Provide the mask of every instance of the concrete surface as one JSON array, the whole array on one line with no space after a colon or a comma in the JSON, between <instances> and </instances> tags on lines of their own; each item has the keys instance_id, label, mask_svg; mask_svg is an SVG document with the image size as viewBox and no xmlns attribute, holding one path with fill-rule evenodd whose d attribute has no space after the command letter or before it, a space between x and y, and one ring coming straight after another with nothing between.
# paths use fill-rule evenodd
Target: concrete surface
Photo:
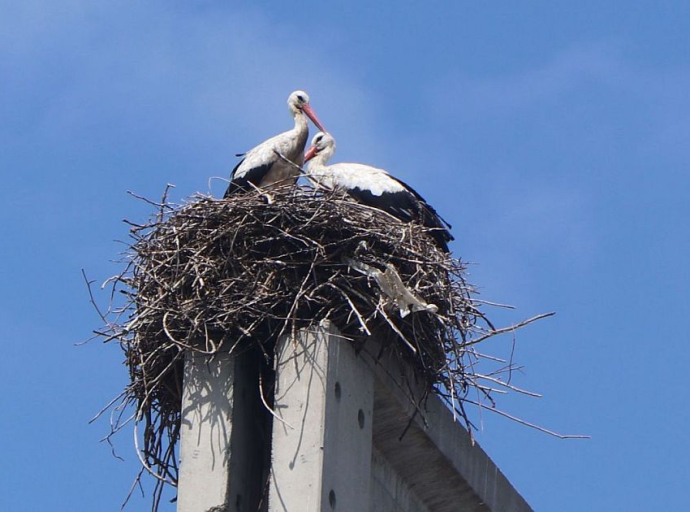
<instances>
[{"instance_id":1,"label":"concrete surface","mask_svg":"<svg viewBox=\"0 0 690 512\"><path fill-rule=\"evenodd\" d=\"M202 355L188 353L185 363L184 386L182 404L182 418L180 436L180 465L177 508L178 512L205 512L213 507L226 505L229 489L229 479L230 447L232 425L234 370L234 360L221 356L214 360Z\"/></svg>"},{"instance_id":2,"label":"concrete surface","mask_svg":"<svg viewBox=\"0 0 690 512\"><path fill-rule=\"evenodd\" d=\"M186 368L180 453L181 458L178 512L315 512L319 511L370 512L530 512L530 507L481 448L454 418L450 410L433 393L421 402L425 389L408 365L371 339L359 352L329 324L312 331L299 331L295 339L283 339L276 349L274 419L258 398L259 369L256 360L247 355L237 359L189 357ZM270 464L270 481L266 484Z\"/></svg>"},{"instance_id":3,"label":"concrete surface","mask_svg":"<svg viewBox=\"0 0 690 512\"><path fill-rule=\"evenodd\" d=\"M382 358L379 344L372 342L366 345L360 356L375 375L375 395L373 437L374 447L426 508L435 512L495 511L500 512L527 512L532 510L477 443L473 443L467 431L455 420L451 412L438 397L432 394L421 401L425 388L408 366L384 351Z\"/></svg>"},{"instance_id":4,"label":"concrete surface","mask_svg":"<svg viewBox=\"0 0 690 512\"><path fill-rule=\"evenodd\" d=\"M180 467L177 508L178 512L258 512L266 510L264 495L268 474L268 451L270 440L270 417L259 397L259 374L260 354L248 352L236 357L223 354L210 357L199 354L188 354L185 364L185 369L180 440Z\"/></svg>"},{"instance_id":5,"label":"concrete surface","mask_svg":"<svg viewBox=\"0 0 690 512\"><path fill-rule=\"evenodd\" d=\"M275 411L280 420L274 420L269 510L273 512L291 511L312 512L336 510L341 511L367 511L369 504L369 481L371 457L373 393L373 375L357 356L349 341L340 337L328 326L313 332L301 331L295 340L285 339L277 348Z\"/></svg>"}]
</instances>

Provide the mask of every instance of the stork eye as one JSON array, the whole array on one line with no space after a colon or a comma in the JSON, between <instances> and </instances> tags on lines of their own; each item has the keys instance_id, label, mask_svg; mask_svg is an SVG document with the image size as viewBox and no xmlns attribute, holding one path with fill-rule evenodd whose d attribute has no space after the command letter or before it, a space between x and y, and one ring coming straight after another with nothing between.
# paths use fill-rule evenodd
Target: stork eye
<instances>
[{"instance_id":1,"label":"stork eye","mask_svg":"<svg viewBox=\"0 0 690 512\"><path fill-rule=\"evenodd\" d=\"M315 142L315 143L319 143L324 138L322 137L324 136L320 135L316 137Z\"/></svg>"},{"instance_id":2,"label":"stork eye","mask_svg":"<svg viewBox=\"0 0 690 512\"><path fill-rule=\"evenodd\" d=\"M306 101L304 96L300 95L298 95L297 98L300 102L304 102Z\"/></svg>"}]
</instances>

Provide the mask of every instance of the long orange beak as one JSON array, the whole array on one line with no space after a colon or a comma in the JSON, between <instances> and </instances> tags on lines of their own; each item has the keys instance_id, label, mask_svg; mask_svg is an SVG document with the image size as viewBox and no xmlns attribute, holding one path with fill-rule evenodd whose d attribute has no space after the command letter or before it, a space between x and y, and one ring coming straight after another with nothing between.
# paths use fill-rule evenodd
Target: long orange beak
<instances>
[{"instance_id":1,"label":"long orange beak","mask_svg":"<svg viewBox=\"0 0 690 512\"><path fill-rule=\"evenodd\" d=\"M316 146L311 146L305 154L304 157L304 161L305 163L312 159L317 153L318 152Z\"/></svg>"},{"instance_id":2,"label":"long orange beak","mask_svg":"<svg viewBox=\"0 0 690 512\"><path fill-rule=\"evenodd\" d=\"M315 113L309 104L305 104L301 107L304 112L312 121L319 129L320 131L325 132L327 131L318 119Z\"/></svg>"}]
</instances>

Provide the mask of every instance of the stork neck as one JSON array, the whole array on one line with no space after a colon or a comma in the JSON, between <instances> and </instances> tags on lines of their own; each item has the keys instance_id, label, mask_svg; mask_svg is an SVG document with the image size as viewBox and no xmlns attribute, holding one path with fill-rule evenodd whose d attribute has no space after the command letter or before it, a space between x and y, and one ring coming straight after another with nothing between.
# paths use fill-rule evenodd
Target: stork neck
<instances>
[{"instance_id":1,"label":"stork neck","mask_svg":"<svg viewBox=\"0 0 690 512\"><path fill-rule=\"evenodd\" d=\"M296 110L294 114L294 118L295 124L294 131L300 134L304 133L308 133L308 122L307 117L302 111Z\"/></svg>"},{"instance_id":2,"label":"stork neck","mask_svg":"<svg viewBox=\"0 0 690 512\"><path fill-rule=\"evenodd\" d=\"M310 163L310 169L324 168L326 164L334 154L334 149L331 147L327 147L313 157Z\"/></svg>"}]
</instances>

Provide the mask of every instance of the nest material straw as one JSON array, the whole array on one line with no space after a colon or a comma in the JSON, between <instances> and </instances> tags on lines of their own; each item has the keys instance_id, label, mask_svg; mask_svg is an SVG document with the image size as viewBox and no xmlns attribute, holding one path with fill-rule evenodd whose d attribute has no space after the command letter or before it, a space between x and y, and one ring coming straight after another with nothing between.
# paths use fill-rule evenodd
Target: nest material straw
<instances>
[{"instance_id":1,"label":"nest material straw","mask_svg":"<svg viewBox=\"0 0 690 512\"><path fill-rule=\"evenodd\" d=\"M430 388L449 400L471 430L462 402L471 388L492 404L491 392L476 370L476 342L495 331L476 306L473 289L466 281L464 264L439 250L424 226L401 222L385 213L360 204L343 194L294 187L285 191L251 192L220 200L199 195L183 207L157 202L158 214L147 225L132 225L129 266L109 283L125 294L126 304L106 314L107 326L99 335L122 344L131 380L116 411L135 405L134 421L140 425L142 464L162 482L177 484L176 443L179 435L182 374L185 354L188 350L211 354L221 350L235 353L258 346L269 361L273 345L280 336L293 335L298 329L313 327L326 318L355 343L364 343L371 334L412 363ZM116 419L112 432L122 427L122 419ZM487 377L498 382L496 372Z\"/></svg>"}]
</instances>

